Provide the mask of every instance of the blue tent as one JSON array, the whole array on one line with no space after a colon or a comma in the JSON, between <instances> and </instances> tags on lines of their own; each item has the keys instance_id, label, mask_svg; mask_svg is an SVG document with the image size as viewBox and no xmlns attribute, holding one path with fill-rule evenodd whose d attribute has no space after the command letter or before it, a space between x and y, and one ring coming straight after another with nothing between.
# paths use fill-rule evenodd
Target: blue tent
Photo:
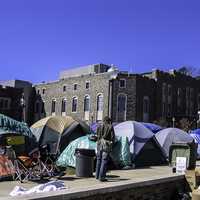
<instances>
[{"instance_id":1,"label":"blue tent","mask_svg":"<svg viewBox=\"0 0 200 200\"><path fill-rule=\"evenodd\" d=\"M193 130L190 134L190 136L192 136L195 141L195 143L199 144L198 145L197 150L197 158L200 159L200 135L197 131L196 133L194 132L193 134ZM196 130L200 130L200 129L196 129Z\"/></svg>"},{"instance_id":2,"label":"blue tent","mask_svg":"<svg viewBox=\"0 0 200 200\"><path fill-rule=\"evenodd\" d=\"M143 125L154 133L156 133L161 130L164 129L160 126L152 123L148 123L142 122Z\"/></svg>"},{"instance_id":3,"label":"blue tent","mask_svg":"<svg viewBox=\"0 0 200 200\"><path fill-rule=\"evenodd\" d=\"M137 166L147 166L165 164L166 162L166 158L164 153L160 145L157 141L153 132L146 128L142 123L134 121L128 121L117 124L114 128L115 134L115 135L120 137L121 136L126 136L128 139L129 143L130 151L132 155L132 159L133 163Z\"/></svg>"},{"instance_id":4,"label":"blue tent","mask_svg":"<svg viewBox=\"0 0 200 200\"><path fill-rule=\"evenodd\" d=\"M190 132L191 134L195 134L200 135L200 127L199 129L195 129Z\"/></svg>"}]
</instances>

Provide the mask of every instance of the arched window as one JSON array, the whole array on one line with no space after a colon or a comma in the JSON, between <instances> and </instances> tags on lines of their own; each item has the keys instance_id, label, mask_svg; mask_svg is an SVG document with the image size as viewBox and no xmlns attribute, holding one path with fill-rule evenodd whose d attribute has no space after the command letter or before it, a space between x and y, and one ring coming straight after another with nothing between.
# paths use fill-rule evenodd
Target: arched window
<instances>
[{"instance_id":1,"label":"arched window","mask_svg":"<svg viewBox=\"0 0 200 200\"><path fill-rule=\"evenodd\" d=\"M78 101L77 97L73 97L72 102L72 112L77 112L77 105Z\"/></svg>"},{"instance_id":2,"label":"arched window","mask_svg":"<svg viewBox=\"0 0 200 200\"><path fill-rule=\"evenodd\" d=\"M52 101L51 113L55 113L56 105L56 100L54 98Z\"/></svg>"},{"instance_id":3,"label":"arched window","mask_svg":"<svg viewBox=\"0 0 200 200\"><path fill-rule=\"evenodd\" d=\"M86 97L85 95L84 102L84 110L85 112L90 110L90 98L88 94Z\"/></svg>"},{"instance_id":4,"label":"arched window","mask_svg":"<svg viewBox=\"0 0 200 200\"><path fill-rule=\"evenodd\" d=\"M64 85L63 88L63 92L66 92L66 85Z\"/></svg>"},{"instance_id":5,"label":"arched window","mask_svg":"<svg viewBox=\"0 0 200 200\"><path fill-rule=\"evenodd\" d=\"M66 111L66 99L62 99L61 109L61 113L65 113Z\"/></svg>"},{"instance_id":6,"label":"arched window","mask_svg":"<svg viewBox=\"0 0 200 200\"><path fill-rule=\"evenodd\" d=\"M103 111L103 95L101 94L100 93L97 97L97 111Z\"/></svg>"},{"instance_id":7,"label":"arched window","mask_svg":"<svg viewBox=\"0 0 200 200\"><path fill-rule=\"evenodd\" d=\"M118 121L125 121L126 119L126 110L127 100L127 96L124 94L119 94L118 97L117 102L118 102L117 106L118 116L117 115Z\"/></svg>"}]
</instances>

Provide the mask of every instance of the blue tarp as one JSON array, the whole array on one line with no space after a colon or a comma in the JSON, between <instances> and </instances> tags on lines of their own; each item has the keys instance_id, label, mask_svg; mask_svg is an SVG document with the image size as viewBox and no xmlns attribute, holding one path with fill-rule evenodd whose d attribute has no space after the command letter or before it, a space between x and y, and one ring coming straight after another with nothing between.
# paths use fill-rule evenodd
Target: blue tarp
<instances>
[{"instance_id":1,"label":"blue tarp","mask_svg":"<svg viewBox=\"0 0 200 200\"><path fill-rule=\"evenodd\" d=\"M22 122L20 122L9 117L2 114L0 114L0 134L5 134L9 132L11 133L15 133L29 137L33 137L33 135L31 131L27 125L26 123Z\"/></svg>"}]
</instances>

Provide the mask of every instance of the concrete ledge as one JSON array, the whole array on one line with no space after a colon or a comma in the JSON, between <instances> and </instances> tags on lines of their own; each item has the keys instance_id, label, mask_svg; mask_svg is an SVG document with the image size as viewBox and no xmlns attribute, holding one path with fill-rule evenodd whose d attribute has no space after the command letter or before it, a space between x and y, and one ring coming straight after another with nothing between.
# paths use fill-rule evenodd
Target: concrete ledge
<instances>
[{"instance_id":1,"label":"concrete ledge","mask_svg":"<svg viewBox=\"0 0 200 200\"><path fill-rule=\"evenodd\" d=\"M185 176L183 175L171 174L171 176L167 175L160 176L154 176L151 178L147 178L145 181L145 178L141 179L142 178L137 178L129 180L116 182L104 182L100 184L96 185L89 186L81 188L75 188L73 189L71 188L55 192L44 193L31 195L26 195L18 197L6 197L0 198L0 200L7 200L11 199L20 200L49 200L66 199L64 200L73 199L85 199L85 198L94 196L99 195L106 195L112 193L116 193L121 191L125 191L133 189L138 189L136 188L151 186L159 184L163 184L167 185L167 183L172 182L180 182L185 180Z\"/></svg>"}]
</instances>

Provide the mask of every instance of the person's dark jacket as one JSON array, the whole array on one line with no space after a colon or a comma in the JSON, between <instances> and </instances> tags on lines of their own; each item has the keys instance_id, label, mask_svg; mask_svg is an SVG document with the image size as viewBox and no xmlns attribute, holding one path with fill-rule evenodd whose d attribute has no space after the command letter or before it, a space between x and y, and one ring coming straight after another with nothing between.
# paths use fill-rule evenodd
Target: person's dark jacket
<instances>
[{"instance_id":1,"label":"person's dark jacket","mask_svg":"<svg viewBox=\"0 0 200 200\"><path fill-rule=\"evenodd\" d=\"M112 151L112 147L114 143L115 139L114 129L112 125L113 124L107 123L104 122L101 126L98 127L97 132L97 145L99 145L102 150L107 151Z\"/></svg>"}]
</instances>

